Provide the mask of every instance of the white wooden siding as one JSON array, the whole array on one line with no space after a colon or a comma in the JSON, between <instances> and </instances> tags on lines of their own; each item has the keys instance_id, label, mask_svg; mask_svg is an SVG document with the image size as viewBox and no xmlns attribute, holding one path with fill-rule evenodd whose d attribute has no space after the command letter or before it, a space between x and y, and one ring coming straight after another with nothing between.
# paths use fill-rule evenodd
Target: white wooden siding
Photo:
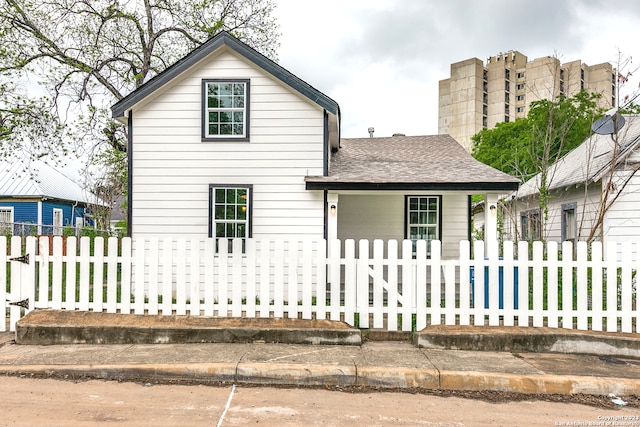
<instances>
[{"instance_id":1,"label":"white wooden siding","mask_svg":"<svg viewBox=\"0 0 640 427\"><path fill-rule=\"evenodd\" d=\"M562 237L562 206L571 203L576 203L576 215L578 240L585 240L588 236L594 222L597 212L600 194L600 182L589 185L587 193L583 187L572 187L559 192L554 192L548 202L548 218L543 238L547 241L553 241L561 243ZM516 235L513 226L517 227L517 235L520 240L522 236L521 214L529 210L539 209L539 202L537 197L530 197L508 206L504 221L506 238L515 239Z\"/></svg>"},{"instance_id":2,"label":"white wooden siding","mask_svg":"<svg viewBox=\"0 0 640 427\"><path fill-rule=\"evenodd\" d=\"M207 237L209 224L209 184L253 184L252 203L252 236L259 239L302 238L322 238L324 230L324 205L322 192L305 191L304 179L305 175L321 175L323 170L323 110L249 63L229 51L224 51L169 84L168 88L134 111L133 122L132 230L134 236ZM231 142L201 141L201 120L202 80L211 78L250 79L250 142Z\"/></svg>"},{"instance_id":3,"label":"white wooden siding","mask_svg":"<svg viewBox=\"0 0 640 427\"><path fill-rule=\"evenodd\" d=\"M640 237L640 177L637 172L631 179L620 196L609 210L605 216L603 230L605 241L610 242L632 242L639 241ZM617 182L621 184L622 180L626 178L630 172L628 171L621 171L616 174Z\"/></svg>"},{"instance_id":4,"label":"white wooden siding","mask_svg":"<svg viewBox=\"0 0 640 427\"><path fill-rule=\"evenodd\" d=\"M468 195L461 193L457 194L451 193L444 193L442 200L442 234L441 238L442 244L442 255L444 259L454 258L459 255L459 245L460 241L469 239L469 219L468 215L469 209L469 202Z\"/></svg>"}]
</instances>

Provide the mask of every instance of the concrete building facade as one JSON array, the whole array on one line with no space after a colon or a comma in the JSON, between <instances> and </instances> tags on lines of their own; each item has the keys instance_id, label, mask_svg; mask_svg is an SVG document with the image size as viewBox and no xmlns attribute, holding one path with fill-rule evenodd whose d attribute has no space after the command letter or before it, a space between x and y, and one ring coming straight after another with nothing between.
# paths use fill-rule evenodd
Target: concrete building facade
<instances>
[{"instance_id":1,"label":"concrete building facade","mask_svg":"<svg viewBox=\"0 0 640 427\"><path fill-rule=\"evenodd\" d=\"M477 58L468 59L450 65L450 77L439 82L439 110L438 133L451 135L470 152L472 145L471 137L484 128L492 129L497 123L513 121L518 118L526 117L531 102L543 99L556 99L559 95L572 96L583 90L603 95L599 101L601 107L610 108L616 104L616 73L610 62L590 66L578 60L562 64L558 58L549 56L528 61L525 55L517 51L510 51L488 58L486 63Z\"/></svg>"}]
</instances>

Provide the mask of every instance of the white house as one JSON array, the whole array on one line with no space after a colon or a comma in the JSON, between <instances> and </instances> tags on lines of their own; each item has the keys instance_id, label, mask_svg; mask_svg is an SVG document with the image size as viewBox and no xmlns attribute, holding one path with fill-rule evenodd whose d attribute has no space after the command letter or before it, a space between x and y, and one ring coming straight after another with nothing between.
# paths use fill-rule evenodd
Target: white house
<instances>
[{"instance_id":1,"label":"white house","mask_svg":"<svg viewBox=\"0 0 640 427\"><path fill-rule=\"evenodd\" d=\"M335 101L227 33L220 33L113 106L113 117L127 124L129 140L129 234L134 237L234 237L264 239L378 238L387 239L421 238L442 240L444 254L456 255L459 240L470 237L470 194L486 194L490 204L495 205L498 195L515 190L518 184L516 179L476 161L448 135L351 139L340 139L340 108Z\"/></svg>"},{"instance_id":2,"label":"white house","mask_svg":"<svg viewBox=\"0 0 640 427\"><path fill-rule=\"evenodd\" d=\"M606 135L594 134L550 167L548 172L550 196L548 203L548 221L544 224L539 204L540 174L525 182L513 196L513 202L508 204L505 217L505 226L509 237L530 240L544 239L557 242L587 240L593 229L593 239L604 242L634 242L640 240L640 217L637 212L640 207L640 175L637 170L640 165L640 116L624 116L626 123L616 134ZM601 214L602 221L597 220Z\"/></svg>"}]
</instances>

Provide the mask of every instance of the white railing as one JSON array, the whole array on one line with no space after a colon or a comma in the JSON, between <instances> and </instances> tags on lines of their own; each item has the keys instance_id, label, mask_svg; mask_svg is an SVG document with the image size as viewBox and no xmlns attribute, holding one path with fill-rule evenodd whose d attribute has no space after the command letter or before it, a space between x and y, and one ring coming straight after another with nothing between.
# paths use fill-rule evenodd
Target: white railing
<instances>
[{"instance_id":1,"label":"white railing","mask_svg":"<svg viewBox=\"0 0 640 427\"><path fill-rule=\"evenodd\" d=\"M235 240L230 251L226 241L221 241L216 249L216 240L147 240L88 238L53 238L51 248L49 237L0 238L0 284L0 301L5 301L11 331L25 311L44 308L134 314L184 315L218 317L279 317L340 320L357 327L403 331L420 330L430 325L526 326L624 332L640 332L640 322L635 285L636 273L640 267L640 244L609 245L578 243L575 250L568 241L560 247L554 243L505 242L498 257L497 245L487 255L483 242L460 241L459 258L442 260L440 242L432 242L429 255L426 241L418 241L414 248L411 241L331 241L328 246L325 240L299 242ZM14 259L25 254L29 255L29 264Z\"/></svg>"}]
</instances>

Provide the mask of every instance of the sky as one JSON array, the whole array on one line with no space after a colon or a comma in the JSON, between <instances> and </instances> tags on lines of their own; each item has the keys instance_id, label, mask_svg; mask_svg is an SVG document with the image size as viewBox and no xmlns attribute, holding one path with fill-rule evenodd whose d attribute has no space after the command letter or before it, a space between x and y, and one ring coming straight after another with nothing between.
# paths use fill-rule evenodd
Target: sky
<instances>
[{"instance_id":1,"label":"sky","mask_svg":"<svg viewBox=\"0 0 640 427\"><path fill-rule=\"evenodd\" d=\"M375 136L391 136L394 132L409 135L429 135L438 133L438 81L450 77L450 64L471 58L483 59L512 50L520 51L531 60L546 56L554 56L565 62L580 60L588 65L610 62L616 67L620 56L633 62L624 69L631 72L640 65L640 2L599 0L295 0L276 0L277 7L274 14L278 20L281 35L278 59L280 65L336 101L340 105L342 116L341 137L368 137L368 127L375 127ZM638 86L634 76L623 90L632 93Z\"/></svg>"}]
</instances>

